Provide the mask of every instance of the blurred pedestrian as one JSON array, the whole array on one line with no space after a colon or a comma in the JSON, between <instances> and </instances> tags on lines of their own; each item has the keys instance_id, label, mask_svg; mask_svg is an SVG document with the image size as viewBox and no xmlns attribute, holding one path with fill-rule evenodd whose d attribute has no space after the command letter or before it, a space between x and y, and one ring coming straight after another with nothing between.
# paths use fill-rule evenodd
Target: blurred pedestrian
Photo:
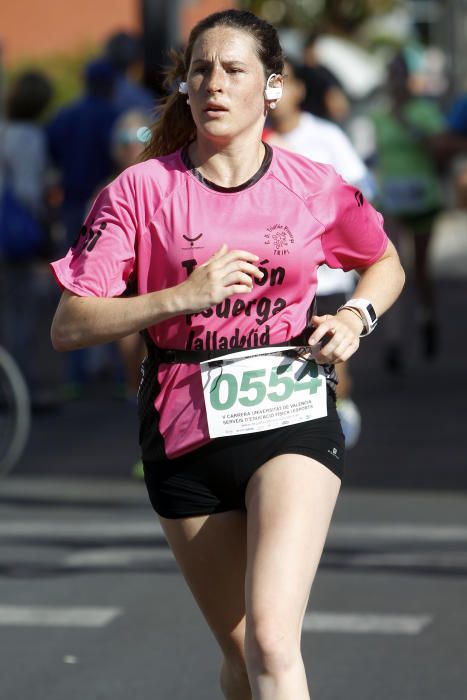
<instances>
[{"instance_id":1,"label":"blurred pedestrian","mask_svg":"<svg viewBox=\"0 0 467 700\"><path fill-rule=\"evenodd\" d=\"M114 127L112 135L112 151L117 173L121 173L127 168L139 161L151 137L151 132L149 128L149 121L147 113L139 110L130 110L120 116ZM138 332L120 338L117 342L119 354L123 364L125 375L125 395L126 399L136 404L138 391L141 379L141 366L146 354L146 348L142 334ZM144 470L142 461L138 460L132 467L132 474L135 478L144 479ZM126 289L125 295L129 296L137 293L137 285Z\"/></svg>"},{"instance_id":2,"label":"blurred pedestrian","mask_svg":"<svg viewBox=\"0 0 467 700\"><path fill-rule=\"evenodd\" d=\"M1 200L0 223L1 288L2 340L17 360L27 380L35 407L55 404L57 399L56 383L57 376L50 372L49 334L50 314L56 302L56 289L51 285L46 262L53 255L48 224L47 192L48 159L45 133L40 121L49 105L53 94L52 83L46 75L36 70L28 70L17 75L6 90L5 121L0 122L0 188ZM52 365L58 365L55 358Z\"/></svg>"},{"instance_id":3,"label":"blurred pedestrian","mask_svg":"<svg viewBox=\"0 0 467 700\"><path fill-rule=\"evenodd\" d=\"M467 139L467 93L463 93L456 98L450 108L447 117L447 124L449 132L460 137ZM460 146L464 151L466 148L466 143L464 140Z\"/></svg>"},{"instance_id":4,"label":"blurred pedestrian","mask_svg":"<svg viewBox=\"0 0 467 700\"><path fill-rule=\"evenodd\" d=\"M307 678L300 649L301 625L340 486L344 454L343 437L336 412L331 363L347 359L399 293L404 279L395 250L384 233L381 216L330 167L263 143L261 138L267 111L276 106L282 92L283 57L275 28L249 12L230 10L205 17L191 32L185 55L179 58L168 79L176 88L167 100L143 162L128 169L99 195L85 225L87 236L53 267L64 290L52 327L53 345L61 350L109 341L145 328L148 349L139 396L141 445L148 493L187 582L224 654L219 684L226 699L309 700ZM306 317L315 297L317 265L325 260L339 268L363 268L355 299L333 315ZM136 297L118 298L134 278L139 288ZM292 350L294 344L307 346L315 359ZM223 421L228 404L234 412L231 420Z\"/></svg>"},{"instance_id":5,"label":"blurred pedestrian","mask_svg":"<svg viewBox=\"0 0 467 700\"><path fill-rule=\"evenodd\" d=\"M303 59L304 65L299 68L296 75L306 84L306 92L301 107L305 110L316 116L342 124L350 114L350 103L341 83L333 72L321 64L316 53L316 43L319 37L319 33L310 33L306 40L303 51Z\"/></svg>"},{"instance_id":6,"label":"blurred pedestrian","mask_svg":"<svg viewBox=\"0 0 467 700\"><path fill-rule=\"evenodd\" d=\"M285 63L285 87L283 95L277 106L269 115L269 121L283 144L287 144L290 149L312 160L332 165L346 181L365 191L365 196L374 196L373 180L365 165L356 153L349 139L341 128L327 119L303 109L307 96L307 86L302 67L288 59Z\"/></svg>"},{"instance_id":7,"label":"blurred pedestrian","mask_svg":"<svg viewBox=\"0 0 467 700\"><path fill-rule=\"evenodd\" d=\"M151 136L149 119L146 112L135 110L130 110L120 116L115 125L112 134L112 151L114 162L116 166L116 173L121 173L127 168L139 161L146 146ZM127 399L136 402L137 394L141 377L141 364L145 355L145 346L144 341L140 333L134 333L119 339L118 346L125 370L126 387L125 392ZM137 467L137 475L141 475L140 462ZM126 294L136 293L136 289L129 289Z\"/></svg>"},{"instance_id":8,"label":"blurred pedestrian","mask_svg":"<svg viewBox=\"0 0 467 700\"><path fill-rule=\"evenodd\" d=\"M117 74L110 62L103 59L98 59L86 65L84 79L84 94L72 103L61 108L47 126L48 142L51 158L61 177L63 192L62 216L66 234L66 249L72 244L79 233L90 200L98 189L106 182L113 172L113 164L111 152L111 138L112 128L119 114L118 110L113 103L114 90Z\"/></svg>"},{"instance_id":9,"label":"blurred pedestrian","mask_svg":"<svg viewBox=\"0 0 467 700\"><path fill-rule=\"evenodd\" d=\"M348 99L352 102L352 108L359 104L364 104L383 83L384 79L384 65L379 55L368 50L358 39L358 33L365 18L367 4L365 0L326 0L326 20L320 32L312 36L312 50L313 60L326 67L339 82ZM307 55L305 62L309 60Z\"/></svg>"},{"instance_id":10,"label":"blurred pedestrian","mask_svg":"<svg viewBox=\"0 0 467 700\"><path fill-rule=\"evenodd\" d=\"M157 96L141 84L143 73L143 50L141 38L137 35L122 31L114 34L108 39L104 50L105 56L112 64L116 72L116 79L113 98L113 102L120 112L136 109L146 112L148 119L153 122Z\"/></svg>"},{"instance_id":11,"label":"blurred pedestrian","mask_svg":"<svg viewBox=\"0 0 467 700\"><path fill-rule=\"evenodd\" d=\"M455 205L464 210L467 210L467 92L454 99L447 116L447 126L445 134L447 148L451 151L452 155L451 162L453 166L454 175Z\"/></svg>"},{"instance_id":12,"label":"blurred pedestrian","mask_svg":"<svg viewBox=\"0 0 467 700\"><path fill-rule=\"evenodd\" d=\"M454 182L455 198L455 206L467 211L467 92L455 98L448 111L443 131L431 137L430 145L433 150L439 165L446 171L452 170Z\"/></svg>"},{"instance_id":13,"label":"blurred pedestrian","mask_svg":"<svg viewBox=\"0 0 467 700\"><path fill-rule=\"evenodd\" d=\"M84 94L72 103L61 108L47 126L47 133L50 156L60 176L63 196L60 214L66 236L62 246L62 252L80 238L82 230L82 223L96 193L111 176L114 168L111 150L111 136L113 126L120 112L113 103L114 90L117 74L111 63L105 59L97 59L87 64L84 75ZM92 374L91 353L87 350L79 350L67 358L67 370L65 393L69 398L79 397Z\"/></svg>"},{"instance_id":14,"label":"blurred pedestrian","mask_svg":"<svg viewBox=\"0 0 467 700\"><path fill-rule=\"evenodd\" d=\"M283 97L269 116L270 122L274 130L266 139L270 142L285 147L312 160L332 165L345 180L360 190L370 201L375 192L373 180L366 167L357 154L345 133L335 124L303 110L304 98L308 91L301 66L295 65L290 59L285 62L285 83ZM350 297L355 287L357 277L354 272L345 272L341 269L333 269L326 265L321 265L318 270L317 307L320 314L331 313ZM352 398L352 381L347 361L335 365L339 382L337 386L337 408L346 440L346 449L355 445L359 437L361 426L361 418L358 408Z\"/></svg>"},{"instance_id":15,"label":"blurred pedestrian","mask_svg":"<svg viewBox=\"0 0 467 700\"><path fill-rule=\"evenodd\" d=\"M388 104L373 113L372 117L375 133L376 158L375 169L381 208L384 215L389 234L393 240L398 241L406 235L413 245L413 257L418 308L415 315L420 336L422 352L426 358L433 358L438 352L439 336L435 305L435 292L429 264L429 249L435 220L443 206L443 194L435 160L430 150L430 137L443 129L443 116L435 101L424 97L414 97L409 90L410 73L403 52L398 52L389 63L387 74L387 92ZM384 362L389 370L399 370L403 364L403 345L399 329L389 341ZM394 309L392 314L399 314L401 309Z\"/></svg>"}]
</instances>

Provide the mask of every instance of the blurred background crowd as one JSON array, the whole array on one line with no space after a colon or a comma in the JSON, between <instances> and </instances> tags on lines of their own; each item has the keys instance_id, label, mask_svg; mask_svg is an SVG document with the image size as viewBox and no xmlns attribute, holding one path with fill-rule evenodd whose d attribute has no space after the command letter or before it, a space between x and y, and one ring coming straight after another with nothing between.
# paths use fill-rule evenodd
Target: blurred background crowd
<instances>
[{"instance_id":1,"label":"blurred background crowd","mask_svg":"<svg viewBox=\"0 0 467 700\"><path fill-rule=\"evenodd\" d=\"M162 69L169 47L182 47L191 25L207 13L228 7L248 8L278 26L287 58L285 95L266 125L264 139L331 165L347 180L356 185L384 215L388 234L398 247L414 291L410 309L404 309L404 297L387 316L380 371L397 374L404 371L402 314L409 313L414 321L420 361L430 361L442 352L431 258L438 231L449 226L455 236L467 236L467 58L465 50L467 3L462 0L427 1L417 0L260 0L248 2L121 0L117 2L84 3L64 16L61 3L28 3L42 12L25 22L12 2L5 2L0 37L2 45L0 97L0 309L1 315L0 340L15 356L27 380L35 411L58 410L66 401L77 400L102 387L125 400L134 401L138 382L138 365L143 351L139 337L125 339L117 346L104 346L61 356L53 352L49 339L50 323L60 292L50 273L47 262L62 256L77 237L95 195L108 181L139 158L150 136L149 126L157 117L157 106L165 93ZM353 291L353 276L322 269L319 287L319 310L324 313L337 308L337 300ZM341 374L341 400L351 399L351 378L345 368Z\"/></svg>"}]
</instances>

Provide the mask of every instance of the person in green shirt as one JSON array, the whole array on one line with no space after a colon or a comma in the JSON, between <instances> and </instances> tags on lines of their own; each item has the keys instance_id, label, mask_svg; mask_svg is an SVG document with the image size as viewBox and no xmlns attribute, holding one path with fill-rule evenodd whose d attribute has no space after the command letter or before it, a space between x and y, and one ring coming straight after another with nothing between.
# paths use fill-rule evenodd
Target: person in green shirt
<instances>
[{"instance_id":1,"label":"person in green shirt","mask_svg":"<svg viewBox=\"0 0 467 700\"><path fill-rule=\"evenodd\" d=\"M430 138L444 129L443 115L434 100L413 95L410 89L410 73L403 53L398 53L389 64L387 76L387 106L374 112L372 118L375 136L376 154L376 175L379 191L379 208L383 212L390 235L397 241L403 233L408 234L413 242L415 283L420 305L420 328L424 355L430 359L437 354L438 346L433 285L429 268L429 248L435 219L443 207L443 194L435 160L430 147ZM402 358L400 346L394 342L387 348L386 363L388 369L396 370L401 367Z\"/></svg>"}]
</instances>

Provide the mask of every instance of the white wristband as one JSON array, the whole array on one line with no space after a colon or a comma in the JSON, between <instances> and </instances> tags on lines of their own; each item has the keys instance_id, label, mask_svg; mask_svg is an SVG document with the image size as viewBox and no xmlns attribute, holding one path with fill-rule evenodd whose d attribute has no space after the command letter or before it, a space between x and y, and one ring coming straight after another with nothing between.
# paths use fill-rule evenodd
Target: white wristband
<instances>
[{"instance_id":1,"label":"white wristband","mask_svg":"<svg viewBox=\"0 0 467 700\"><path fill-rule=\"evenodd\" d=\"M360 337L368 336L375 328L378 322L377 316L373 306L367 299L359 298L355 298L347 301L340 307L339 307L337 311L347 308L357 310L361 316L364 327Z\"/></svg>"}]
</instances>

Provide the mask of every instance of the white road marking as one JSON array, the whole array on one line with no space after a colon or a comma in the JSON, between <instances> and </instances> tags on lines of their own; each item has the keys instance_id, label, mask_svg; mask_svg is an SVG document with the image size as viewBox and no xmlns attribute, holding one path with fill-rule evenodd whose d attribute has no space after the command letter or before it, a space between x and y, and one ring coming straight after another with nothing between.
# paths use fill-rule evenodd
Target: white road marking
<instances>
[{"instance_id":1,"label":"white road marking","mask_svg":"<svg viewBox=\"0 0 467 700\"><path fill-rule=\"evenodd\" d=\"M362 613L313 612L305 615L303 626L303 631L345 633L393 634L414 635L421 633L432 621L432 617L427 615L418 616L398 615L381 615ZM0 605L0 626L78 627L96 628L106 626L123 612L121 608L83 607L24 606ZM71 657L64 657L65 662L72 663Z\"/></svg>"},{"instance_id":2,"label":"white road marking","mask_svg":"<svg viewBox=\"0 0 467 700\"><path fill-rule=\"evenodd\" d=\"M416 635L423 631L432 621L432 617L427 615L418 616L396 615L384 615L364 613L357 614L351 613L321 612L312 612L305 615L303 627L303 631L367 634L391 634Z\"/></svg>"},{"instance_id":3,"label":"white road marking","mask_svg":"<svg viewBox=\"0 0 467 700\"><path fill-rule=\"evenodd\" d=\"M164 536L160 523L156 519L122 521L88 520L65 520L57 519L30 521L0 521L0 537L12 538L31 537L49 537L54 539L75 538L111 539L124 537L131 538L153 537L156 539ZM394 542L456 542L460 543L467 542L467 526L458 525L435 525L428 523L409 523L339 522L331 525L328 538L329 543L360 540L371 542L387 541Z\"/></svg>"},{"instance_id":4,"label":"white road marking","mask_svg":"<svg viewBox=\"0 0 467 700\"><path fill-rule=\"evenodd\" d=\"M429 523L378 523L372 522L356 523L352 522L346 523L334 523L330 529L330 539L354 541L356 539L363 539L367 541L376 541L385 540L401 542L413 542L417 541L430 542L467 542L467 526L447 525L433 525Z\"/></svg>"},{"instance_id":5,"label":"white road marking","mask_svg":"<svg viewBox=\"0 0 467 700\"><path fill-rule=\"evenodd\" d=\"M388 552L345 554L324 553L328 564L344 564L348 566L361 566L369 568L387 566L401 568L425 568L434 567L444 569L451 569L456 567L467 568L467 552L448 552L416 552L398 553ZM153 546L143 547L138 547L128 547L94 548L84 549L66 556L60 560L61 565L68 567L92 568L120 566L133 566L163 563L174 563L175 559L169 547L157 547Z\"/></svg>"},{"instance_id":6,"label":"white road marking","mask_svg":"<svg viewBox=\"0 0 467 700\"><path fill-rule=\"evenodd\" d=\"M78 659L76 656L72 655L67 655L63 657L63 662L67 664L74 664L78 663Z\"/></svg>"},{"instance_id":7,"label":"white road marking","mask_svg":"<svg viewBox=\"0 0 467 700\"><path fill-rule=\"evenodd\" d=\"M55 519L44 521L18 521L0 522L0 537L49 537L54 539L75 538L91 538L95 539L127 537L131 538L146 537L156 537L164 534L159 522L155 520L137 521L130 521L123 523L119 521L114 522L97 520L83 522L82 520L75 521Z\"/></svg>"},{"instance_id":8,"label":"white road marking","mask_svg":"<svg viewBox=\"0 0 467 700\"><path fill-rule=\"evenodd\" d=\"M327 562L329 563L345 561L345 563L352 566L377 567L385 566L405 568L429 568L434 567L438 569L450 569L458 567L464 569L467 567L467 551L440 551L418 552L381 552L359 553L348 555L344 554L344 558L340 555L335 555L331 553L327 555Z\"/></svg>"},{"instance_id":9,"label":"white road marking","mask_svg":"<svg viewBox=\"0 0 467 700\"><path fill-rule=\"evenodd\" d=\"M137 549L133 548L113 548L105 550L101 548L84 550L72 554L64 558L62 562L65 566L76 567L107 567L127 565L138 565L150 563L165 562L170 563L175 561L174 557L170 549L166 548L147 547L145 548L138 547Z\"/></svg>"},{"instance_id":10,"label":"white road marking","mask_svg":"<svg viewBox=\"0 0 467 700\"><path fill-rule=\"evenodd\" d=\"M123 611L119 608L109 607L66 607L44 606L26 606L0 605L0 625L8 626L85 627L96 628L106 626L116 618Z\"/></svg>"}]
</instances>

